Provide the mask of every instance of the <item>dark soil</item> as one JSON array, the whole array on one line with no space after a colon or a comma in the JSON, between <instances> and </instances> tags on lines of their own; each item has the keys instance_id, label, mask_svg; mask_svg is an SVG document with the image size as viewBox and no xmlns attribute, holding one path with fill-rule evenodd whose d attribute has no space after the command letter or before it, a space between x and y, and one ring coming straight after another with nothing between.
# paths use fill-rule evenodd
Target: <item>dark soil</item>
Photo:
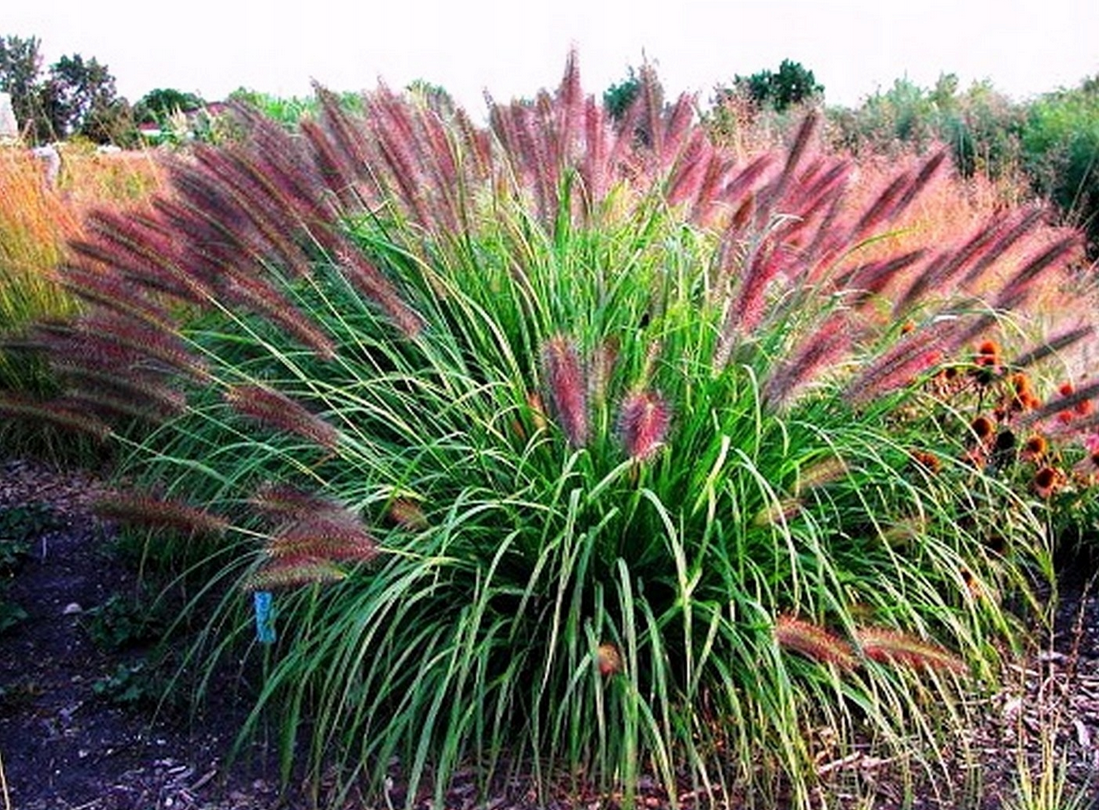
<instances>
[{"instance_id":1,"label":"dark soil","mask_svg":"<svg viewBox=\"0 0 1099 810\"><path fill-rule=\"evenodd\" d=\"M50 524L32 543L0 598L20 606L28 615L0 636L0 776L6 778L7 797L0 793L0 807L33 810L59 808L91 810L218 808L248 810L303 803L279 791L275 756L258 746L228 769L224 766L242 715L238 708L215 697L200 717L174 707L158 706L157 667L148 643L120 612L113 629L117 637L97 627L96 617L110 603L140 602L137 569L116 559L104 529L92 518L90 507L102 489L95 479L78 473L59 473L29 462L0 462L0 509L29 504L49 506Z\"/></svg>"},{"instance_id":2,"label":"dark soil","mask_svg":"<svg viewBox=\"0 0 1099 810\"><path fill-rule=\"evenodd\" d=\"M242 717L241 701L234 702L232 688L214 689L212 699L199 717L177 707L158 707L149 678L159 669L140 633L125 626L113 641L96 621L110 603L140 596L138 572L115 553L107 531L92 518L90 508L102 487L95 478L23 461L0 461L0 509L37 503L50 517L6 583L0 583L0 604L19 604L28 615L0 636L0 810L100 810L305 808L309 800L293 785L280 791L276 754L258 743L227 766L227 758ZM978 752L982 808L1012 807L1023 758L1041 773L1043 740L1053 740L1065 775L1065 795L1099 807L1099 596L1090 563L1067 563L1056 624L1046 647L1020 661L1004 689L980 708L984 718L969 745ZM851 756L820 762L825 782L861 784L857 806L894 807L905 793L872 758ZM494 810L533 805L532 797L505 787L499 797L481 806ZM448 793L448 806L471 808L477 803L471 782ZM610 802L560 799L553 807L614 805ZM647 807L663 804L655 794L643 796ZM916 796L917 807L943 806ZM832 796L828 806L845 806L842 796ZM1035 809L1068 807L1052 803Z\"/></svg>"}]
</instances>

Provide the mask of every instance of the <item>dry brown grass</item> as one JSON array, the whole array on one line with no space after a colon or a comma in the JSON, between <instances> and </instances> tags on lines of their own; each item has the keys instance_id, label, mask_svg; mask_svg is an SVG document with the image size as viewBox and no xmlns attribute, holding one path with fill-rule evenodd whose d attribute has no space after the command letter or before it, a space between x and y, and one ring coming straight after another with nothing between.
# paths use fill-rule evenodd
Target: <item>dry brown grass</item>
<instances>
[{"instance_id":1,"label":"dry brown grass","mask_svg":"<svg viewBox=\"0 0 1099 810\"><path fill-rule=\"evenodd\" d=\"M27 323L44 318L66 318L74 313L78 304L57 282L56 268L65 261L68 240L81 236L83 214L94 208L128 206L143 200L164 187L164 173L152 153L134 152L103 154L73 145L62 145L62 167L55 183L49 182L44 161L22 147L0 148L0 338L20 332ZM20 387L26 384L25 371L18 368L0 351L0 386Z\"/></svg>"},{"instance_id":2,"label":"dry brown grass","mask_svg":"<svg viewBox=\"0 0 1099 810\"><path fill-rule=\"evenodd\" d=\"M163 186L163 173L152 154L140 152L101 154L75 147L62 147L62 169L56 184L49 183L43 161L24 149L14 147L0 150L0 323L6 332L40 316L64 316L72 312L75 304L57 285L53 271L64 260L67 240L80 236L82 215L92 208L131 204L145 199Z\"/></svg>"}]
</instances>

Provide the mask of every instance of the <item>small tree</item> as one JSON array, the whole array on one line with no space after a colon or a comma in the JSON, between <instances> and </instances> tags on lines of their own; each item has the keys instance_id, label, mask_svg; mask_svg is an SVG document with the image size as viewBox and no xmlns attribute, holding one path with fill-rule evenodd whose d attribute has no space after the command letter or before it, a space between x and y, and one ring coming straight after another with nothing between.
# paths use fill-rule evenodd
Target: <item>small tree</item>
<instances>
[{"instance_id":1,"label":"small tree","mask_svg":"<svg viewBox=\"0 0 1099 810\"><path fill-rule=\"evenodd\" d=\"M114 78L107 67L93 58L85 60L80 54L64 56L50 67L47 75L43 77L39 38L0 37L0 90L11 94L13 109L24 128L25 135L33 142L49 141L78 134L98 142L125 142L132 133L129 103L117 95Z\"/></svg>"},{"instance_id":2,"label":"small tree","mask_svg":"<svg viewBox=\"0 0 1099 810\"><path fill-rule=\"evenodd\" d=\"M110 73L107 66L99 63L95 58L85 60L79 53L71 56L64 56L50 68L50 74L44 89L50 99L51 123L56 134L65 136L80 134L95 140L101 140L104 133L103 121L118 117L120 112L114 77Z\"/></svg>"},{"instance_id":3,"label":"small tree","mask_svg":"<svg viewBox=\"0 0 1099 810\"><path fill-rule=\"evenodd\" d=\"M1068 222L1087 232L1089 256L1099 258L1099 95L1097 78L1085 80L1077 89L1059 91L1044 95L1029 105L1021 135L1023 167L1035 191L1051 200L1057 205Z\"/></svg>"},{"instance_id":4,"label":"small tree","mask_svg":"<svg viewBox=\"0 0 1099 810\"><path fill-rule=\"evenodd\" d=\"M760 106L769 106L780 112L794 105L823 96L824 87L818 84L812 71L807 69L799 63L784 58L777 73L766 70L744 77L737 75L734 79L734 90L747 96Z\"/></svg>"},{"instance_id":5,"label":"small tree","mask_svg":"<svg viewBox=\"0 0 1099 810\"><path fill-rule=\"evenodd\" d=\"M169 88L153 89L144 96L135 104L133 109L135 122L144 123L157 123L178 111L187 112L205 107L206 102L199 95Z\"/></svg>"}]
</instances>

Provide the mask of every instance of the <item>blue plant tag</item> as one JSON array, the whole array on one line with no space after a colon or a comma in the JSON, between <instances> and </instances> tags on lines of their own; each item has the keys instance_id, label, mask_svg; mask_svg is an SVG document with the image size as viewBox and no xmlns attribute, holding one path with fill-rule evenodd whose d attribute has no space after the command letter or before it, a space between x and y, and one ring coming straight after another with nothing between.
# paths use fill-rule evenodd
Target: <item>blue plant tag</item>
<instances>
[{"instance_id":1,"label":"blue plant tag","mask_svg":"<svg viewBox=\"0 0 1099 810\"><path fill-rule=\"evenodd\" d=\"M276 639L276 634L274 624L273 596L270 592L256 591L254 595L254 604L257 638L261 644L273 644Z\"/></svg>"}]
</instances>

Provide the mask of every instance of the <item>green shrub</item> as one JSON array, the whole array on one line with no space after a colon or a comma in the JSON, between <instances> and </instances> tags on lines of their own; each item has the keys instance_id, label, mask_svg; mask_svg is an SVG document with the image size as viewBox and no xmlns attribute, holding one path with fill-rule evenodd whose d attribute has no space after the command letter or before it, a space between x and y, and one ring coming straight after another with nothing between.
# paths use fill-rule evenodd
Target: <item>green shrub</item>
<instances>
[{"instance_id":1,"label":"green shrub","mask_svg":"<svg viewBox=\"0 0 1099 810\"><path fill-rule=\"evenodd\" d=\"M891 154L910 149L922 153L940 144L948 144L956 167L966 178L978 173L992 179L1015 182L1022 167L1022 150L1020 135L1026 116L1025 108L1012 102L987 83L976 83L963 92L959 92L957 76L944 73L933 88L922 88L907 80L897 80L889 90L871 95L858 108L830 110L831 136L836 146L856 154Z\"/></svg>"},{"instance_id":2,"label":"green shrub","mask_svg":"<svg viewBox=\"0 0 1099 810\"><path fill-rule=\"evenodd\" d=\"M1080 89L1048 94L1029 105L1022 135L1023 165L1035 189L1055 202L1071 223L1085 230L1088 235L1090 256L1099 256L1099 92L1086 84Z\"/></svg>"},{"instance_id":3,"label":"green shrub","mask_svg":"<svg viewBox=\"0 0 1099 810\"><path fill-rule=\"evenodd\" d=\"M191 610L219 601L193 654L265 664L250 729L270 714L283 724L284 763L306 756L316 773L334 761L343 785L362 774L377 789L395 766L414 788L430 781L438 802L457 768L473 766L483 787L509 767L533 775L535 788L622 789L629 804L642 772L651 772L671 795L690 787L767 804L780 794L806 806L817 783L814 757L862 744L928 770L964 719L963 684L992 676L1015 627L1001 600L1027 598L1030 577L1050 573L1043 523L1005 481L960 460L966 439L907 414L923 379L1041 289L1046 273L1077 254L1071 237L1006 268L1004 253L1038 218L1001 215L965 244L868 259L865 248L916 199L942 165L941 155L889 179L865 206L851 208L849 163L818 153L810 116L788 149L743 164L711 145L685 97L665 109L643 90L634 114L650 137L617 134L598 100L583 97L573 60L557 93L491 110L489 132L379 89L358 118L321 92L321 115L294 135L257 115L247 117L248 142L221 150L201 146L172 169L174 195L156 200L154 213L95 216L66 280L90 305L73 330L41 334L72 386L40 416L122 446L119 476L135 487L104 503L105 515L160 527L155 541L191 549L210 576ZM253 593L275 592L274 649L254 644ZM136 440L112 424L137 416L152 426ZM991 272L1005 278L987 301L975 296Z\"/></svg>"}]
</instances>

